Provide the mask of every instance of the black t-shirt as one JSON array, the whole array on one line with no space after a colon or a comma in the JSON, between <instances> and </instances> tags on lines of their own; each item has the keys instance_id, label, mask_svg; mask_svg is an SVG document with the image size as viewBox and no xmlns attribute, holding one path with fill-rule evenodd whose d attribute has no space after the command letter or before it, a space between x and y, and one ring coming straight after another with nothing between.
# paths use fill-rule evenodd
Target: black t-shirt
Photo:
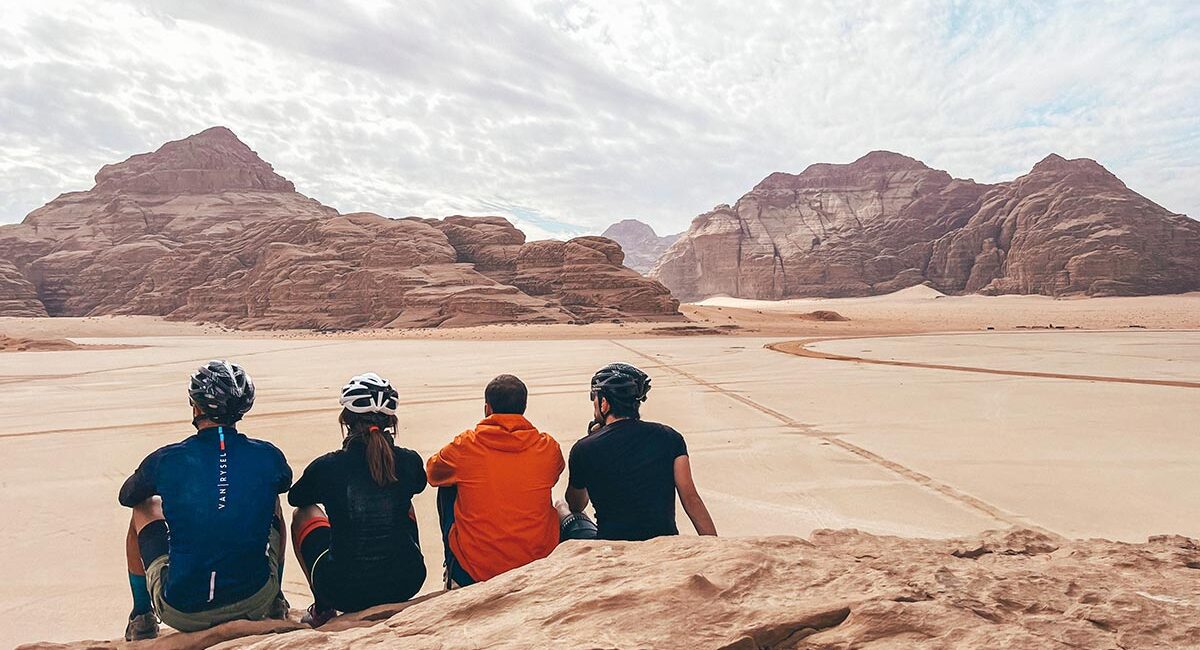
<instances>
[{"instance_id":1,"label":"black t-shirt","mask_svg":"<svg viewBox=\"0 0 1200 650\"><path fill-rule=\"evenodd\" d=\"M369 473L363 442L355 440L343 449L319 457L310 464L289 492L288 501L294 507L322 504L329 516L331 527L330 555L339 566L365 580L384 579L397 571L406 571L416 565L423 565L416 524L409 516L412 497L427 487L423 461L415 451L393 446L397 482L379 487Z\"/></svg>"},{"instance_id":2,"label":"black t-shirt","mask_svg":"<svg viewBox=\"0 0 1200 650\"><path fill-rule=\"evenodd\" d=\"M571 487L587 490L595 508L599 539L639 541L665 535L676 535L674 462L676 458L687 455L686 443L678 432L665 425L633 419L627 419L612 423L578 441L571 450L569 464Z\"/></svg>"}]
</instances>

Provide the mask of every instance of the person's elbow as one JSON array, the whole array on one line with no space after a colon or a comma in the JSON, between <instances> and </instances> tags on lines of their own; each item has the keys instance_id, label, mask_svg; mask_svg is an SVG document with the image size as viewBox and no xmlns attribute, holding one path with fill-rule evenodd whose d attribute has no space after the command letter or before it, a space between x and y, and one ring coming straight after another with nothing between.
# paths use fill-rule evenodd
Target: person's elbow
<instances>
[{"instance_id":1,"label":"person's elbow","mask_svg":"<svg viewBox=\"0 0 1200 650\"><path fill-rule=\"evenodd\" d=\"M430 458L426 464L426 476L428 485L432 487L446 487L455 483L455 472L453 467L442 460L440 455L435 455Z\"/></svg>"},{"instance_id":2,"label":"person's elbow","mask_svg":"<svg viewBox=\"0 0 1200 650\"><path fill-rule=\"evenodd\" d=\"M427 469L427 482L430 487L445 487L453 485L457 482L454 471L447 467L430 465Z\"/></svg>"},{"instance_id":3,"label":"person's elbow","mask_svg":"<svg viewBox=\"0 0 1200 650\"><path fill-rule=\"evenodd\" d=\"M575 513L580 513L584 511L588 505L590 500L586 489L572 487L568 487L565 495L567 503L571 511Z\"/></svg>"},{"instance_id":4,"label":"person's elbow","mask_svg":"<svg viewBox=\"0 0 1200 650\"><path fill-rule=\"evenodd\" d=\"M121 487L118 493L118 501L122 507L132 508L149 497L138 498L136 487L128 479Z\"/></svg>"}]
</instances>

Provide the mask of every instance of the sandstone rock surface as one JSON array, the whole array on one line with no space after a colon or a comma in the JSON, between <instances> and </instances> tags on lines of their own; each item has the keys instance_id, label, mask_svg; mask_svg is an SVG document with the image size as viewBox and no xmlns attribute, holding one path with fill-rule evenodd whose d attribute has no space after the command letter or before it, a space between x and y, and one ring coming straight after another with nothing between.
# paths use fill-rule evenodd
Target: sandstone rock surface
<instances>
[{"instance_id":1,"label":"sandstone rock surface","mask_svg":"<svg viewBox=\"0 0 1200 650\"><path fill-rule=\"evenodd\" d=\"M21 224L0 227L0 316L77 316L111 314L146 314L246 328L302 328L329 329L458 326L518 322L583 322L599 319L671 320L681 318L667 289L623 267L620 254L586 254L600 245L591 238L564 243L525 242L524 234L503 218L390 219L371 213L343 214L301 194L225 127L215 127L99 170L92 190L65 194L28 215ZM546 249L569 251L520 268L521 256L534 261Z\"/></svg>"},{"instance_id":2,"label":"sandstone rock surface","mask_svg":"<svg viewBox=\"0 0 1200 650\"><path fill-rule=\"evenodd\" d=\"M45 308L38 296L37 291L33 284L19 272L12 263L0 260L0 314L8 316L21 317L41 317L48 316Z\"/></svg>"},{"instance_id":3,"label":"sandstone rock surface","mask_svg":"<svg viewBox=\"0 0 1200 650\"><path fill-rule=\"evenodd\" d=\"M643 543L569 542L547 558L484 583L405 606L388 606L331 624L325 629L243 638L217 646L268 649L297 648L407 647L422 649L568 647L603 648L824 648L828 649L873 648L1179 648L1200 646L1200 619L1195 614L1200 598L1200 547L1194 539L1162 536L1137 545L1099 540L1071 541L1028 530L1013 529L955 541L879 537L851 530L815 532L811 538L662 538ZM28 648L123 646L94 642L90 645L32 646ZM185 648L186 636L170 647Z\"/></svg>"},{"instance_id":4,"label":"sandstone rock surface","mask_svg":"<svg viewBox=\"0 0 1200 650\"><path fill-rule=\"evenodd\" d=\"M683 233L679 233L659 237L651 226L635 219L626 219L610 225L601 235L619 243L625 254L625 265L643 274L650 271L661 256Z\"/></svg>"},{"instance_id":5,"label":"sandstone rock surface","mask_svg":"<svg viewBox=\"0 0 1200 650\"><path fill-rule=\"evenodd\" d=\"M690 301L716 295L761 299L814 296L841 297L888 293L926 282L945 293L1008 293L1093 296L1173 293L1200 290L1200 222L1172 213L1134 192L1099 164L1089 159L1066 160L1053 154L1015 181L989 185L958 179L901 154L877 151L846 165L814 164L799 174L772 173L732 206L722 205L694 219L688 231L664 253L649 274L669 287L677 298Z\"/></svg>"}]
</instances>

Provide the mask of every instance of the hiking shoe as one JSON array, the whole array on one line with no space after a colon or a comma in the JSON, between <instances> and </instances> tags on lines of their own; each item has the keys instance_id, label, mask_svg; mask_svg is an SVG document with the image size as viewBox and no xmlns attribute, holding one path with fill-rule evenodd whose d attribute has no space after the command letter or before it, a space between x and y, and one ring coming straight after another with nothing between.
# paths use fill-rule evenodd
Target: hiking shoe
<instances>
[{"instance_id":1,"label":"hiking shoe","mask_svg":"<svg viewBox=\"0 0 1200 650\"><path fill-rule=\"evenodd\" d=\"M313 602L307 609L301 620L301 624L306 624L313 628L318 628L329 622L332 619L337 616L337 611L332 609L318 609L317 603Z\"/></svg>"},{"instance_id":2,"label":"hiking shoe","mask_svg":"<svg viewBox=\"0 0 1200 650\"><path fill-rule=\"evenodd\" d=\"M159 623L155 613L152 610L138 615L131 615L127 625L124 637L126 641L135 641L153 639L158 636L159 628Z\"/></svg>"},{"instance_id":3,"label":"hiking shoe","mask_svg":"<svg viewBox=\"0 0 1200 650\"><path fill-rule=\"evenodd\" d=\"M290 604L281 591L277 596L267 614L267 618L280 620L284 620L288 619L290 612Z\"/></svg>"}]
</instances>

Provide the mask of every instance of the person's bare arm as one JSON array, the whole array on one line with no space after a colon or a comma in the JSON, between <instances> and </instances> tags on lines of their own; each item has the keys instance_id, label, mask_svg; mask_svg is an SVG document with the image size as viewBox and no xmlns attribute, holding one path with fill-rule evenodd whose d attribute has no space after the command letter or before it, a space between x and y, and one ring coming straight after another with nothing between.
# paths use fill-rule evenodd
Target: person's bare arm
<instances>
[{"instance_id":1,"label":"person's bare arm","mask_svg":"<svg viewBox=\"0 0 1200 650\"><path fill-rule=\"evenodd\" d=\"M691 521L698 535L707 536L717 536L715 525L707 508L697 491L691 471L689 457L685 455L676 457L674 464L675 485L684 509Z\"/></svg>"},{"instance_id":2,"label":"person's bare arm","mask_svg":"<svg viewBox=\"0 0 1200 650\"><path fill-rule=\"evenodd\" d=\"M572 513L582 513L588 505L590 500L587 490L584 488L576 488L568 486L565 497L568 505Z\"/></svg>"}]
</instances>

